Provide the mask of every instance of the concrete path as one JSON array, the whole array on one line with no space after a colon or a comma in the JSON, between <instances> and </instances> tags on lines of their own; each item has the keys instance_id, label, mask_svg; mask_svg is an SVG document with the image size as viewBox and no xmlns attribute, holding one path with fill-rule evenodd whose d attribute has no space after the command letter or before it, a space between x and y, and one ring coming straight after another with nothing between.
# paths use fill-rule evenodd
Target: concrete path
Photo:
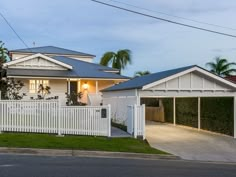
<instances>
[{"instance_id":1,"label":"concrete path","mask_svg":"<svg viewBox=\"0 0 236 177\"><path fill-rule=\"evenodd\" d=\"M131 137L131 135L124 131L120 129L115 127L111 127L111 136L114 137Z\"/></svg>"},{"instance_id":2,"label":"concrete path","mask_svg":"<svg viewBox=\"0 0 236 177\"><path fill-rule=\"evenodd\" d=\"M213 161L232 162L236 162L236 140L232 137L201 131L195 129L182 127L178 126L174 126L170 124L157 123L153 122L146 122L146 137L148 141L152 147L172 153L174 155L180 156L181 158L189 160Z\"/></svg>"}]
</instances>

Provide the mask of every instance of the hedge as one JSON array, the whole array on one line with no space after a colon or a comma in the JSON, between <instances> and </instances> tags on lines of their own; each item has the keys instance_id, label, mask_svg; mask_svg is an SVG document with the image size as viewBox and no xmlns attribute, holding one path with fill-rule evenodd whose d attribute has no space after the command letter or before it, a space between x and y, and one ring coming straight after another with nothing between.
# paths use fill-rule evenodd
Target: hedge
<instances>
[{"instance_id":1,"label":"hedge","mask_svg":"<svg viewBox=\"0 0 236 177\"><path fill-rule=\"evenodd\" d=\"M234 126L233 128L234 122L234 109L233 98L219 98L205 97L201 99L201 129L207 130L211 131L225 134L233 136ZM197 128L198 124L197 102L197 98L176 98L176 124L184 125L193 127ZM173 98L164 98L162 100L164 107L165 121L173 124Z\"/></svg>"},{"instance_id":2,"label":"hedge","mask_svg":"<svg viewBox=\"0 0 236 177\"><path fill-rule=\"evenodd\" d=\"M205 130L208 130L225 134L232 136L233 136L234 122L234 109L233 98L201 98L201 128Z\"/></svg>"},{"instance_id":3,"label":"hedge","mask_svg":"<svg viewBox=\"0 0 236 177\"><path fill-rule=\"evenodd\" d=\"M184 125L189 126L196 128L198 127L198 102L197 98L176 98L176 124Z\"/></svg>"},{"instance_id":4,"label":"hedge","mask_svg":"<svg viewBox=\"0 0 236 177\"><path fill-rule=\"evenodd\" d=\"M162 101L164 108L164 112L165 122L173 123L173 99L171 98L163 98Z\"/></svg>"}]
</instances>

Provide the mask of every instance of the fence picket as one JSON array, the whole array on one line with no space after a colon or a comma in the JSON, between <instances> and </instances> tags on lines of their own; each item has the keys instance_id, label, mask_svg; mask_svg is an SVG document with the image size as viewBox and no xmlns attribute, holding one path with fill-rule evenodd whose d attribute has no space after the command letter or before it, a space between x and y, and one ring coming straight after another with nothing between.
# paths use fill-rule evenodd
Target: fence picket
<instances>
[{"instance_id":1,"label":"fence picket","mask_svg":"<svg viewBox=\"0 0 236 177\"><path fill-rule=\"evenodd\" d=\"M58 101L53 101L49 100L45 101L39 100L32 100L28 101L16 100L12 101L6 100L0 100L0 131L24 132L47 133L69 134L80 135L91 135L106 136L110 136L111 127L109 126L110 120L110 106L61 106ZM101 113L102 109L106 109L107 113L107 118L102 118Z\"/></svg>"},{"instance_id":2,"label":"fence picket","mask_svg":"<svg viewBox=\"0 0 236 177\"><path fill-rule=\"evenodd\" d=\"M136 139L137 137L138 136L142 136L144 140L145 138L145 105L130 105L132 106L128 106L127 121L127 129L128 133L133 134Z\"/></svg>"}]
</instances>

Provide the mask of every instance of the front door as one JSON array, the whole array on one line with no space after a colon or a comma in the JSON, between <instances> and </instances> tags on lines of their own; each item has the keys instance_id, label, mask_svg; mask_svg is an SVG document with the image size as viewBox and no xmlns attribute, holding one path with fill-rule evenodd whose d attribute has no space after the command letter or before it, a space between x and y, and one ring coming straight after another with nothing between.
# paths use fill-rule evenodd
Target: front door
<instances>
[{"instance_id":1,"label":"front door","mask_svg":"<svg viewBox=\"0 0 236 177\"><path fill-rule=\"evenodd\" d=\"M77 88L78 90L77 83L79 82L75 81L71 81L70 84L70 93L77 93Z\"/></svg>"}]
</instances>

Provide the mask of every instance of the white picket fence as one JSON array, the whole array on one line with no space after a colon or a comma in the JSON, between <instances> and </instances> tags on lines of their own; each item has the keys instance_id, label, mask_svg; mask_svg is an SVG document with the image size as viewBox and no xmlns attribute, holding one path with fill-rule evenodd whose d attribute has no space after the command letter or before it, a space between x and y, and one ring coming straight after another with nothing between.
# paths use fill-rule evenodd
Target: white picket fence
<instances>
[{"instance_id":1,"label":"white picket fence","mask_svg":"<svg viewBox=\"0 0 236 177\"><path fill-rule=\"evenodd\" d=\"M18 101L0 100L0 131L19 132L51 133L58 134L90 135L101 136L111 136L111 126L110 109L110 105L106 106L61 106L58 100L54 101L39 101L35 100L29 101Z\"/></svg>"},{"instance_id":2,"label":"white picket fence","mask_svg":"<svg viewBox=\"0 0 236 177\"><path fill-rule=\"evenodd\" d=\"M135 138L137 138L137 136L142 136L144 140L145 138L145 105L130 105L132 106L128 106L128 110L127 117L128 115L127 124L127 132L134 135Z\"/></svg>"}]
</instances>

